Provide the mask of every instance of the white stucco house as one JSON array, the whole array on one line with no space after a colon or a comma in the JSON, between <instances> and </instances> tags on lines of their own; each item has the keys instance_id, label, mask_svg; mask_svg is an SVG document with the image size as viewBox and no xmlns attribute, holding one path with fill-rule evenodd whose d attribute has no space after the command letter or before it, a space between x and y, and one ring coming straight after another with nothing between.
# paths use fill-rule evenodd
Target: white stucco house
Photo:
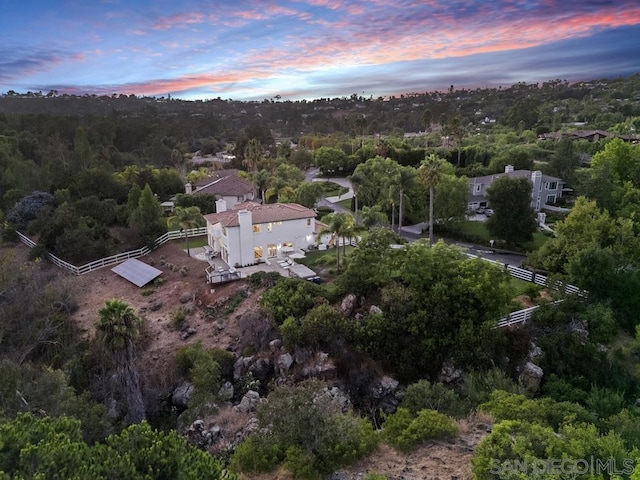
<instances>
[{"instance_id":1,"label":"white stucco house","mask_svg":"<svg viewBox=\"0 0 640 480\"><path fill-rule=\"evenodd\" d=\"M469 210L476 210L479 208L489 206L486 191L496 179L505 176L512 178L526 178L532 183L531 202L531 206L537 213L548 205L555 203L562 195L564 184L562 179L544 174L540 171L520 170L514 170L513 165L506 165L504 173L469 178L468 207Z\"/></svg>"},{"instance_id":2,"label":"white stucco house","mask_svg":"<svg viewBox=\"0 0 640 480\"><path fill-rule=\"evenodd\" d=\"M216 196L216 199L224 199L228 208L232 208L241 203L254 200L255 194L255 187L247 180L240 177L237 170L229 169L214 172L213 176L204 180L200 180L194 184L188 183L185 186L185 194L212 194Z\"/></svg>"},{"instance_id":3,"label":"white stucco house","mask_svg":"<svg viewBox=\"0 0 640 480\"><path fill-rule=\"evenodd\" d=\"M316 238L318 230L315 219L316 215L314 211L301 205L289 203L263 204L248 202L239 203L229 210L223 198L216 202L217 213L205 215L207 227L208 244L230 267L242 267L255 264L268 259L282 257L289 253L309 248L317 244Z\"/></svg>"}]
</instances>

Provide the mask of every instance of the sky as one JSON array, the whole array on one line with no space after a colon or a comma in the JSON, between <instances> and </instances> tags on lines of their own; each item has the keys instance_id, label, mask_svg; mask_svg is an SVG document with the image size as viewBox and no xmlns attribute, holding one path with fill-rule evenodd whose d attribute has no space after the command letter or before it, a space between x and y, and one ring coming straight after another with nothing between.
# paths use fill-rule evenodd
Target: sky
<instances>
[{"instance_id":1,"label":"sky","mask_svg":"<svg viewBox=\"0 0 640 480\"><path fill-rule=\"evenodd\" d=\"M189 100L218 98L240 100L336 98L356 94L367 98L459 88L507 87L518 82L533 83L556 79L572 82L624 76L640 72L640 0L229 0L0 0L0 93L36 91L74 94L168 96Z\"/></svg>"}]
</instances>

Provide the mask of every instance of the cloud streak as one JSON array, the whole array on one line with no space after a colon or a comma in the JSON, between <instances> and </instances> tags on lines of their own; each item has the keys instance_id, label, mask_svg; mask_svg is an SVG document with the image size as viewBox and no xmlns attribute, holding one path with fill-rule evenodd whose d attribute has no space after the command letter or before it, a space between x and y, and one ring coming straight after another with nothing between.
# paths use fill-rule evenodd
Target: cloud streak
<instances>
[{"instance_id":1,"label":"cloud streak","mask_svg":"<svg viewBox=\"0 0 640 480\"><path fill-rule=\"evenodd\" d=\"M12 4L0 25L15 41L0 58L0 90L33 90L35 86L53 84L79 91L160 95L169 93L187 98L209 98L221 95L240 99L274 95L286 90L293 98L347 95L365 88L380 93L443 87L467 77L467 84L497 85L509 79L516 81L539 80L542 73L551 78L592 78L598 75L616 75L640 71L636 56L627 49L629 43L640 44L640 7L635 0L526 0L481 1L477 0L372 0L365 2L350 0L257 0L217 1L193 0L185 10L180 3L161 0L152 3L134 0L125 4L114 1L84 4L80 9L41 10L26 16L20 3ZM54 29L57 19L69 27L63 33ZM10 20L19 18L32 18L26 26ZM505 72L505 62L519 66Z\"/></svg>"}]
</instances>

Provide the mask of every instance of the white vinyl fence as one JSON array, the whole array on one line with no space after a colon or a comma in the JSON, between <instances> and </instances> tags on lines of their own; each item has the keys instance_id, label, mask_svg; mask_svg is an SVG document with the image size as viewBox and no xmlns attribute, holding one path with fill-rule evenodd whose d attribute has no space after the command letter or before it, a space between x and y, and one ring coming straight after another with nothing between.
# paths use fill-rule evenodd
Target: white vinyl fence
<instances>
[{"instance_id":1,"label":"white vinyl fence","mask_svg":"<svg viewBox=\"0 0 640 480\"><path fill-rule=\"evenodd\" d=\"M207 231L206 226L184 231L171 231L166 233L159 237L154 241L153 248L146 247L121 253L94 261L78 267L58 258L54 255L48 252L46 254L47 258L54 264L71 272L76 275L82 275L101 268L119 263L130 258L137 258L146 255L156 248L171 240L184 239L187 234L190 237L206 235ZM35 247L36 243L20 232L17 233L20 239L24 244L31 248Z\"/></svg>"}]
</instances>

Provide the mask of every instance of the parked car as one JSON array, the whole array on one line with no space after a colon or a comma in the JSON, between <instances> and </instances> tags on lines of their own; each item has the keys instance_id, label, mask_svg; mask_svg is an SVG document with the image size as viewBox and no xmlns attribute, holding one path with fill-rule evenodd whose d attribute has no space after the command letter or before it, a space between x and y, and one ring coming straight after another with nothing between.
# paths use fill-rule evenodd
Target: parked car
<instances>
[{"instance_id":1,"label":"parked car","mask_svg":"<svg viewBox=\"0 0 640 480\"><path fill-rule=\"evenodd\" d=\"M475 210L475 214L484 214L486 210L485 207L479 207L479 208Z\"/></svg>"},{"instance_id":2,"label":"parked car","mask_svg":"<svg viewBox=\"0 0 640 480\"><path fill-rule=\"evenodd\" d=\"M490 217L492 216L494 212L493 209L487 208L489 209L485 209L484 213L486 217Z\"/></svg>"}]
</instances>

